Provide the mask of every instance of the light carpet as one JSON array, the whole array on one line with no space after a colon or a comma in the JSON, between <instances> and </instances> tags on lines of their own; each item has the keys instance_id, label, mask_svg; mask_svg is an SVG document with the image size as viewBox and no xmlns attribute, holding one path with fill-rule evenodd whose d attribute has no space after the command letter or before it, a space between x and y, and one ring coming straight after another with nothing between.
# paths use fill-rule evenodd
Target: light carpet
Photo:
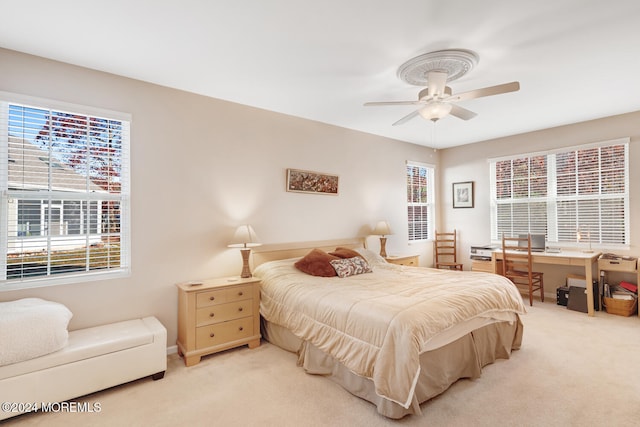
<instances>
[{"instance_id":1,"label":"light carpet","mask_svg":"<svg viewBox=\"0 0 640 427\"><path fill-rule=\"evenodd\" d=\"M302 368L296 366L296 356L266 342L254 350L243 347L204 357L200 364L187 369L177 355L170 355L165 379L154 381L147 378L77 399L81 402L100 403L100 413L33 413L6 420L5 426L253 426L410 426L640 426L640 320L637 316L623 317L598 312L594 318L551 303L535 302L523 318L524 328L523 346L507 360L501 360L484 368L482 376L475 380L460 380L444 393L421 406L423 413L394 421L380 416L373 405L349 394L327 378L305 374Z\"/></svg>"}]
</instances>

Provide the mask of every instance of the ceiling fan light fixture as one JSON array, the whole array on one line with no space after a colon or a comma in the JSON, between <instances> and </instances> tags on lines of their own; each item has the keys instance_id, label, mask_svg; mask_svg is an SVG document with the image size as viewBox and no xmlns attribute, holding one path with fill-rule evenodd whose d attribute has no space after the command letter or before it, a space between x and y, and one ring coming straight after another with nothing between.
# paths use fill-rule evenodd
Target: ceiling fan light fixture
<instances>
[{"instance_id":1,"label":"ceiling fan light fixture","mask_svg":"<svg viewBox=\"0 0 640 427\"><path fill-rule=\"evenodd\" d=\"M428 120L436 121L448 115L451 111L452 105L448 103L437 101L439 102L432 102L427 105L423 108L419 110L419 114L424 118Z\"/></svg>"}]
</instances>

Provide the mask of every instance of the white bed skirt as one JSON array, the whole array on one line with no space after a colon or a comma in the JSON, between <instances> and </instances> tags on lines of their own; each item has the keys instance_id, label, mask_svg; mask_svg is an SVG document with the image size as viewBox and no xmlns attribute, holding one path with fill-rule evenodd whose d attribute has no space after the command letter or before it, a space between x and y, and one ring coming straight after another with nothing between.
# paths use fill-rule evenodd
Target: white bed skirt
<instances>
[{"instance_id":1,"label":"white bed skirt","mask_svg":"<svg viewBox=\"0 0 640 427\"><path fill-rule=\"evenodd\" d=\"M482 326L458 338L439 348L425 352L420 357L421 370L412 403L407 409L398 404L376 394L373 380L356 375L332 357L324 353L311 344L303 341L285 328L262 319L262 336L268 341L288 351L298 354L298 365L303 367L307 373L327 376L351 393L374 404L380 414L389 418L398 419L410 414L421 414L420 404L442 393L460 378L474 379L480 377L482 368L498 359L509 359L512 350L520 349L523 329L519 316L515 322L497 322Z\"/></svg>"}]
</instances>

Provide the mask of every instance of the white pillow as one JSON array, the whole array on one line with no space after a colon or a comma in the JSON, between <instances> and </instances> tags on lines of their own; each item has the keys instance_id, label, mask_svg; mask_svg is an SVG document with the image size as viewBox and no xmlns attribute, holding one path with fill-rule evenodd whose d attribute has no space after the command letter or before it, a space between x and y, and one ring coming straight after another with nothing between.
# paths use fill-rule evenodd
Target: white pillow
<instances>
[{"instance_id":1,"label":"white pillow","mask_svg":"<svg viewBox=\"0 0 640 427\"><path fill-rule=\"evenodd\" d=\"M0 366L19 362L31 359L57 351L66 346L68 341L68 324L72 316L71 311L62 304L37 298L27 298L8 302L0 302L0 353Z\"/></svg>"},{"instance_id":2,"label":"white pillow","mask_svg":"<svg viewBox=\"0 0 640 427\"><path fill-rule=\"evenodd\" d=\"M377 253L365 248L356 248L355 250L363 256L370 265L385 264L387 264L387 261L381 256Z\"/></svg>"}]
</instances>

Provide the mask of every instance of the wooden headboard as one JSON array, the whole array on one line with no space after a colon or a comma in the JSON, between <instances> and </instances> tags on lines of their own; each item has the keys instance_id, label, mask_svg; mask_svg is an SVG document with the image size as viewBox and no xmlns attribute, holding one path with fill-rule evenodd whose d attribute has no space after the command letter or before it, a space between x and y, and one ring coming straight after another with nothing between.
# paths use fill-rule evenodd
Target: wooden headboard
<instances>
[{"instance_id":1,"label":"wooden headboard","mask_svg":"<svg viewBox=\"0 0 640 427\"><path fill-rule=\"evenodd\" d=\"M313 241L263 245L253 249L253 263L255 267L265 262L290 258L301 257L307 254L312 249L317 248L329 252L334 250L339 246L353 249L358 248L366 248L366 239L363 237L357 237L355 238L318 241Z\"/></svg>"}]
</instances>

